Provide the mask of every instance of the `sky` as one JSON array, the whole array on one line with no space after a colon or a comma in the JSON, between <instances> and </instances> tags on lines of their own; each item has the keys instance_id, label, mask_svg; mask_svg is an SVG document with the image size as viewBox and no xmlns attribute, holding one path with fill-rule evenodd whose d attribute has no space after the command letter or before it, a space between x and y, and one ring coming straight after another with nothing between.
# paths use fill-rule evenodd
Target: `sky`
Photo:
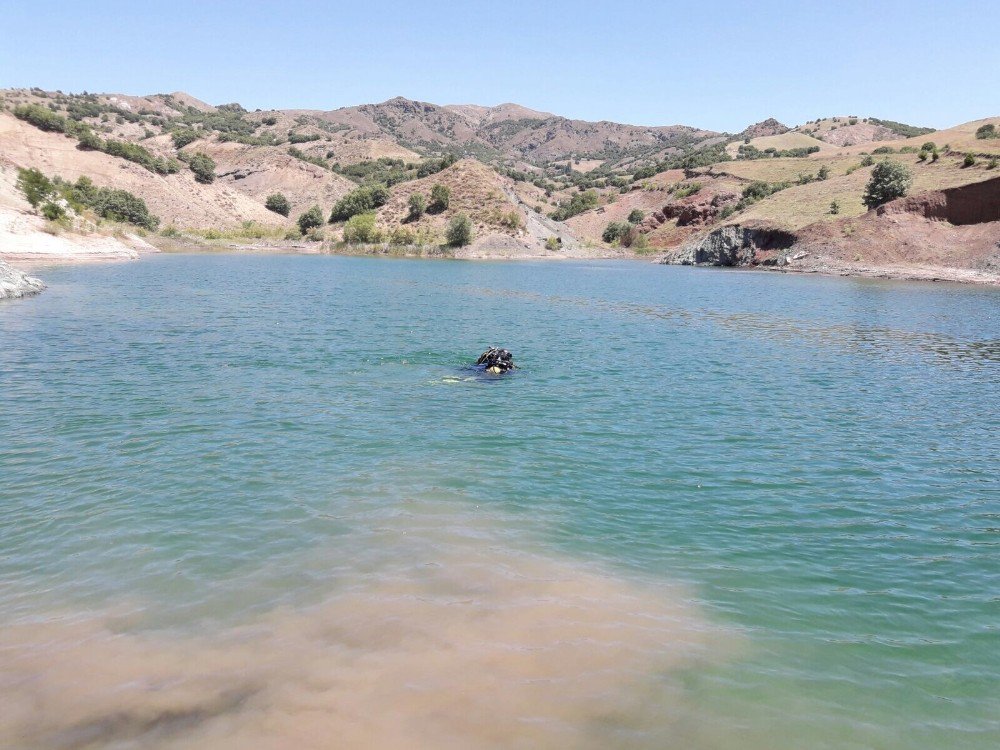
<instances>
[{"instance_id":1,"label":"sky","mask_svg":"<svg viewBox=\"0 0 1000 750\"><path fill-rule=\"evenodd\" d=\"M704 2L509 0L457 2L364 0L360 2L186 0L110 2L0 0L0 86L133 94L185 91L212 104L238 102L247 108L331 109L401 96L439 104L511 102L573 118L651 125L687 124L731 133L771 116L791 126L826 115L860 115L940 128L1000 113L1000 3L995 0L939 2L917 0Z\"/></svg>"}]
</instances>

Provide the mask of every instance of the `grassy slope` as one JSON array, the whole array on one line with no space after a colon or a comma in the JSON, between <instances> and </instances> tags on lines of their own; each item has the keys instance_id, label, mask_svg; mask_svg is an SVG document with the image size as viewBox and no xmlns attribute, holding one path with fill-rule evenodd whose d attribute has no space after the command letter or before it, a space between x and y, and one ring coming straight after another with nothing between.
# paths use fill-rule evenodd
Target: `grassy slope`
<instances>
[{"instance_id":1,"label":"grassy slope","mask_svg":"<svg viewBox=\"0 0 1000 750\"><path fill-rule=\"evenodd\" d=\"M831 166L832 176L826 181L793 186L772 196L729 218L726 223L738 223L750 220L765 220L785 228L797 229L817 221L831 221L843 217L863 214L867 210L860 201L872 168L860 168L849 175L845 174L846 164L858 164L858 158L837 156L831 159L787 160L809 162L814 172L823 161ZM942 157L938 163L919 163L915 154L895 154L888 157L910 167L914 178L910 194L952 187L998 176L998 170L988 170L983 163L971 168L962 168L958 157ZM768 164L757 170L741 169L744 175L759 179L776 174L776 164ZM840 208L839 216L830 214L830 205L836 199ZM786 165L784 172L793 173L796 165ZM739 166L754 164L747 161Z\"/></svg>"},{"instance_id":2,"label":"grassy slope","mask_svg":"<svg viewBox=\"0 0 1000 750\"><path fill-rule=\"evenodd\" d=\"M495 172L492 168L471 159L465 159L436 174L420 179L402 183L392 188L390 201L377 211L378 224L388 230L398 227L406 227L414 231L426 230L441 240L451 219L460 213L466 213L473 222L476 238L491 234L503 234L519 238L523 233L502 223L503 216L515 212L524 224L524 212L506 195L505 188L513 189L513 183ZM450 188L451 194L449 208L438 214L426 213L416 221L407 221L409 197L415 193L422 193L429 203L431 190L436 183Z\"/></svg>"}]
</instances>

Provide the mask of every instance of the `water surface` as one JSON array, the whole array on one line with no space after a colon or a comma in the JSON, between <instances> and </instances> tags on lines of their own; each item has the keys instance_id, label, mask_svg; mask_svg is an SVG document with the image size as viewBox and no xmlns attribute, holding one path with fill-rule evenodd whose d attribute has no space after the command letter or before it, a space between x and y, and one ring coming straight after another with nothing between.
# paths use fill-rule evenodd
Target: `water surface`
<instances>
[{"instance_id":1,"label":"water surface","mask_svg":"<svg viewBox=\"0 0 1000 750\"><path fill-rule=\"evenodd\" d=\"M636 263L457 263L321 257L161 256L135 263L49 268L43 296L0 305L0 743L19 748L608 747L637 748L993 748L1000 740L1000 295L993 289L659 267ZM510 347L522 369L505 378L482 378L462 368L490 344Z\"/></svg>"}]
</instances>

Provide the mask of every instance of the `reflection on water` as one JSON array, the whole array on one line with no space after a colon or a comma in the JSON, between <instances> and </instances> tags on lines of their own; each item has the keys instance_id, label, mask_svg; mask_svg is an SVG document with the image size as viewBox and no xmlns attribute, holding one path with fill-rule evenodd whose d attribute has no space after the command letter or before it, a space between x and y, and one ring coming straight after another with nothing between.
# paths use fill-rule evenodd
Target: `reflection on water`
<instances>
[{"instance_id":1,"label":"reflection on water","mask_svg":"<svg viewBox=\"0 0 1000 750\"><path fill-rule=\"evenodd\" d=\"M108 747L177 748L469 748L552 747L585 748L674 746L685 707L675 671L718 656L731 638L709 629L680 587L634 585L594 568L506 546L493 522L452 505L412 505L351 543L360 560L354 578L315 607L277 609L249 624L226 628L204 636L130 628L125 620L106 615L47 617L7 628L0 637L1 747L26 749Z\"/></svg>"}]
</instances>

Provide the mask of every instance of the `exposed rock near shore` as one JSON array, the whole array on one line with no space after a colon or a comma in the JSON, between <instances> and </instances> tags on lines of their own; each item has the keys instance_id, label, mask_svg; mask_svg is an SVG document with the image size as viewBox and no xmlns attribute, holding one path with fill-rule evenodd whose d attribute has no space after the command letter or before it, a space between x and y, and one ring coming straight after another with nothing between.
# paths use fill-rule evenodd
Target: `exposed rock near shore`
<instances>
[{"instance_id":1,"label":"exposed rock near shore","mask_svg":"<svg viewBox=\"0 0 1000 750\"><path fill-rule=\"evenodd\" d=\"M794 271L894 278L937 279L1000 285L1000 177L955 188L923 193L892 201L864 215L815 223L793 231L762 221L726 225L698 235L666 254L660 261L665 264L774 267Z\"/></svg>"},{"instance_id":2,"label":"exposed rock near shore","mask_svg":"<svg viewBox=\"0 0 1000 750\"><path fill-rule=\"evenodd\" d=\"M796 238L793 233L761 225L755 226L727 225L695 238L663 258L661 262L668 264L721 266L740 266L755 265L758 261L758 253L762 251L786 250L794 244Z\"/></svg>"},{"instance_id":3,"label":"exposed rock near shore","mask_svg":"<svg viewBox=\"0 0 1000 750\"><path fill-rule=\"evenodd\" d=\"M0 299L14 299L39 293L45 288L45 284L39 279L27 275L13 268L0 259Z\"/></svg>"}]
</instances>

